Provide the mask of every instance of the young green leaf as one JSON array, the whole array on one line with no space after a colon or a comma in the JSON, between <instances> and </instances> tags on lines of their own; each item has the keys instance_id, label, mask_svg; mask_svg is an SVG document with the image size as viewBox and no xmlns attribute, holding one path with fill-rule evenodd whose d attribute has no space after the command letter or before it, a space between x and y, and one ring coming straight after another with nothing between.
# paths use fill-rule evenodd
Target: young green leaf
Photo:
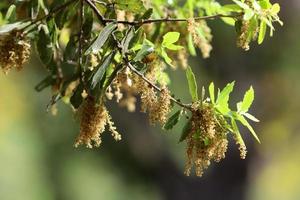
<instances>
[{"instance_id":1,"label":"young green leaf","mask_svg":"<svg viewBox=\"0 0 300 200\"><path fill-rule=\"evenodd\" d=\"M252 127L244 117L245 116L243 116L239 114L237 114L237 119L246 127L247 127L255 139L260 143L260 141L257 135Z\"/></svg>"},{"instance_id":2,"label":"young green leaf","mask_svg":"<svg viewBox=\"0 0 300 200\"><path fill-rule=\"evenodd\" d=\"M112 32L116 29L117 25L118 24L113 23L109 23L111 24L106 25L102 30L97 38L87 50L86 49L85 55L87 55L91 53L98 53L105 43L110 36Z\"/></svg>"},{"instance_id":3,"label":"young green leaf","mask_svg":"<svg viewBox=\"0 0 300 200\"><path fill-rule=\"evenodd\" d=\"M195 76L191 68L192 67L188 67L186 71L186 77L188 82L189 90L190 94L192 98L193 103L194 102L198 101L198 97L197 84Z\"/></svg>"},{"instance_id":4,"label":"young green leaf","mask_svg":"<svg viewBox=\"0 0 300 200\"><path fill-rule=\"evenodd\" d=\"M259 31L258 40L258 44L262 44L262 43L264 40L266 32L267 26L266 22L265 21L261 21Z\"/></svg>"},{"instance_id":5,"label":"young green leaf","mask_svg":"<svg viewBox=\"0 0 300 200\"><path fill-rule=\"evenodd\" d=\"M240 112L246 113L246 111L247 113L249 109L253 102L254 98L254 91L252 85L249 90L245 93L243 100L240 107Z\"/></svg>"},{"instance_id":6,"label":"young green leaf","mask_svg":"<svg viewBox=\"0 0 300 200\"><path fill-rule=\"evenodd\" d=\"M170 50L174 50L176 51L182 49L183 47L179 45L175 45L174 43L178 41L180 36L180 33L178 32L169 32L167 33L163 36L162 48L163 47L164 47Z\"/></svg>"},{"instance_id":7,"label":"young green leaf","mask_svg":"<svg viewBox=\"0 0 300 200\"><path fill-rule=\"evenodd\" d=\"M255 117L252 115L248 113L243 113L244 116L251 120L255 122L259 122L259 120Z\"/></svg>"},{"instance_id":8,"label":"young green leaf","mask_svg":"<svg viewBox=\"0 0 300 200\"><path fill-rule=\"evenodd\" d=\"M216 106L219 111L223 114L227 114L230 110L228 104L229 99L230 95L230 94L233 90L234 84L234 82L227 84L225 88L222 90L218 96L216 103Z\"/></svg>"},{"instance_id":9,"label":"young green leaf","mask_svg":"<svg viewBox=\"0 0 300 200\"><path fill-rule=\"evenodd\" d=\"M181 111L180 109L179 111L178 111L171 116L166 123L163 128L166 130L170 130L171 129L178 123L182 112Z\"/></svg>"}]
</instances>

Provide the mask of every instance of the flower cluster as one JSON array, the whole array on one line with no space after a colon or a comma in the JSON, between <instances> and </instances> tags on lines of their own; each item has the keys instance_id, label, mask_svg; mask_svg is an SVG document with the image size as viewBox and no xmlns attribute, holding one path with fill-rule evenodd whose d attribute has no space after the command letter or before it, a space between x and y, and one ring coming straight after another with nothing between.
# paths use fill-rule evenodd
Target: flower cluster
<instances>
[{"instance_id":1,"label":"flower cluster","mask_svg":"<svg viewBox=\"0 0 300 200\"><path fill-rule=\"evenodd\" d=\"M212 49L212 47L210 43L212 39L211 29L210 29L205 21L201 21L197 22L192 18L191 18L189 19L188 20L188 31L192 36L193 40L195 44L201 51L204 58L208 58Z\"/></svg>"},{"instance_id":2,"label":"flower cluster","mask_svg":"<svg viewBox=\"0 0 300 200\"><path fill-rule=\"evenodd\" d=\"M121 136L117 131L115 125L114 127L114 122L112 122L111 117L103 103L97 104L93 98L91 97L87 97L83 105L82 110L81 116L80 133L75 143L75 147L77 147L82 144L85 144L88 148L92 148L93 146L98 147L99 147L102 141L101 139L101 135L105 130L105 126L108 125L113 137L117 141L121 140Z\"/></svg>"},{"instance_id":3,"label":"flower cluster","mask_svg":"<svg viewBox=\"0 0 300 200\"><path fill-rule=\"evenodd\" d=\"M207 168L210 164L212 160L218 162L224 158L227 150L228 142L226 129L225 131L222 124L222 120L217 119L212 108L208 105L204 105L203 104L201 108L198 104L194 104L193 109L191 121L191 128L188 134L187 139L187 159L185 173L188 177L191 173L192 166L195 166L196 176L202 176L203 170Z\"/></svg>"},{"instance_id":4,"label":"flower cluster","mask_svg":"<svg viewBox=\"0 0 300 200\"><path fill-rule=\"evenodd\" d=\"M24 37L21 32L19 32L15 30L12 31L6 34L0 35L0 66L5 74L7 74L10 70L14 68L18 70L22 70L23 66L28 60L30 56L30 44Z\"/></svg>"}]
</instances>

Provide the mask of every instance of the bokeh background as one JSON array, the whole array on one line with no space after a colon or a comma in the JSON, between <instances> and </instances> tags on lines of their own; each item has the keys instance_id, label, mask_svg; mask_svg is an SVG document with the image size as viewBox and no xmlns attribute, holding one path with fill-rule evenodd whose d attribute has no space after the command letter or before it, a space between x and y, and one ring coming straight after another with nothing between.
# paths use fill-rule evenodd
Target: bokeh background
<instances>
[{"instance_id":1,"label":"bokeh background","mask_svg":"<svg viewBox=\"0 0 300 200\"><path fill-rule=\"evenodd\" d=\"M191 59L198 78L199 85L206 85L213 80L217 86L223 87L229 81L236 80L237 85L233 96L234 100L241 99L244 91L252 84L256 92L256 99L252 111L262 122L254 125L263 144L257 144L246 130L242 129L249 152L246 160L240 160L237 148L232 141L225 160L217 164L213 164L201 178L183 176L185 153L185 144L176 144L181 130L180 126L170 132L163 132L157 127L149 127L146 115L139 113L129 113L113 104L109 106L112 111L112 115L123 136L123 140L117 144L107 133L100 149L73 149L73 142L78 132L78 123L71 109L60 102L58 106L59 111L56 118L46 112L45 108L50 98L50 90L36 93L33 88L46 74L35 57L21 73L13 72L7 76L0 74L0 200L7 200L115 200L165 200L199 199L266 200L296 200L300 199L300 103L300 37L300 0L277 0L282 6L281 17L284 22L284 27L278 27L273 38L268 38L261 47L253 45L251 51L245 52L235 47L235 34L232 28L226 26L220 22L210 22L214 35L212 57L206 60L199 58ZM171 80L173 80L171 89L188 101L187 86L181 83L185 81L184 73L179 70L172 73Z\"/></svg>"}]
</instances>

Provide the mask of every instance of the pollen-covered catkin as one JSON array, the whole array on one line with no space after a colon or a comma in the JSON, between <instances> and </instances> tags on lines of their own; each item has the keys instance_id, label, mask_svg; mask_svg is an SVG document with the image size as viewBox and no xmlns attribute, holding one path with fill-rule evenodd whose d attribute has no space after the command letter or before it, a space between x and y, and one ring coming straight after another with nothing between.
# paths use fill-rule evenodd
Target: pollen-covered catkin
<instances>
[{"instance_id":1,"label":"pollen-covered catkin","mask_svg":"<svg viewBox=\"0 0 300 200\"><path fill-rule=\"evenodd\" d=\"M203 105L200 109L200 106L194 103L191 121L191 128L186 140L187 142L187 151L186 149L187 158L185 170L185 173L188 177L191 173L192 166L195 166L195 171L197 176L202 176L204 170L210 165L211 161L219 162L221 159L225 158L225 154L227 150L228 142L225 131L220 124L223 121L218 121L214 113L212 108L208 105Z\"/></svg>"},{"instance_id":2,"label":"pollen-covered catkin","mask_svg":"<svg viewBox=\"0 0 300 200\"><path fill-rule=\"evenodd\" d=\"M7 34L1 35L0 36L0 66L5 74L7 74L10 70L14 68L17 70L21 70L26 62L29 60L30 54L30 50L31 46L30 44L21 33L15 30L12 31Z\"/></svg>"},{"instance_id":3,"label":"pollen-covered catkin","mask_svg":"<svg viewBox=\"0 0 300 200\"><path fill-rule=\"evenodd\" d=\"M188 31L192 36L194 42L197 47L201 50L203 57L204 58L208 58L212 49L212 47L210 43L212 39L211 29L208 26L205 21L196 22L193 18L189 18L191 19L188 19Z\"/></svg>"},{"instance_id":4,"label":"pollen-covered catkin","mask_svg":"<svg viewBox=\"0 0 300 200\"><path fill-rule=\"evenodd\" d=\"M92 97L88 97L85 101L82 108L81 119L80 129L80 133L75 143L75 147L77 147L82 144L85 144L88 148L92 148L94 146L99 147L101 143L101 133L103 133L104 132L108 117L108 113L105 106L101 103L98 106L95 101Z\"/></svg>"}]
</instances>

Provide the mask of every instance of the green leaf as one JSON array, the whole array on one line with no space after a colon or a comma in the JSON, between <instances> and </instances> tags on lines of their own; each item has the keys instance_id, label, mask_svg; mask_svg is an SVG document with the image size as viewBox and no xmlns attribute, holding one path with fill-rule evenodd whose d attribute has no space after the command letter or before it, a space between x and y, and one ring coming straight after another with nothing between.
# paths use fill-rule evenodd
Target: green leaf
<instances>
[{"instance_id":1,"label":"green leaf","mask_svg":"<svg viewBox=\"0 0 300 200\"><path fill-rule=\"evenodd\" d=\"M255 139L260 143L260 141L257 135L252 127L244 117L245 116L243 116L239 114L237 114L237 119L246 127L247 127Z\"/></svg>"},{"instance_id":2,"label":"green leaf","mask_svg":"<svg viewBox=\"0 0 300 200\"><path fill-rule=\"evenodd\" d=\"M249 90L245 93L243 100L241 104L240 109L239 111L242 112L248 112L249 109L253 102L254 98L254 91L252 85Z\"/></svg>"},{"instance_id":3,"label":"green leaf","mask_svg":"<svg viewBox=\"0 0 300 200\"><path fill-rule=\"evenodd\" d=\"M141 19L145 20L150 18L151 17L153 13L153 9L151 8L149 8L143 15L141 18Z\"/></svg>"},{"instance_id":4,"label":"green leaf","mask_svg":"<svg viewBox=\"0 0 300 200\"><path fill-rule=\"evenodd\" d=\"M258 44L262 44L263 40L264 42L265 35L266 33L267 25L265 21L261 21L260 26L258 38Z\"/></svg>"},{"instance_id":5,"label":"green leaf","mask_svg":"<svg viewBox=\"0 0 300 200\"><path fill-rule=\"evenodd\" d=\"M185 140L190 133L192 126L192 122L190 119L185 125L183 128L181 136L179 140L179 143Z\"/></svg>"},{"instance_id":6,"label":"green leaf","mask_svg":"<svg viewBox=\"0 0 300 200\"><path fill-rule=\"evenodd\" d=\"M212 103L215 104L215 89L214 84L212 81L209 86L209 92L210 98Z\"/></svg>"},{"instance_id":7,"label":"green leaf","mask_svg":"<svg viewBox=\"0 0 300 200\"><path fill-rule=\"evenodd\" d=\"M172 65L172 60L168 55L164 48L161 48L161 55L163 59L164 59L167 64L174 68L173 63Z\"/></svg>"},{"instance_id":8,"label":"green leaf","mask_svg":"<svg viewBox=\"0 0 300 200\"><path fill-rule=\"evenodd\" d=\"M37 47L40 58L42 62L46 65L48 65L51 61L53 57L53 46L50 34L49 35L49 31L47 27L48 26L42 25L41 27L41 31L40 29L39 34L37 42Z\"/></svg>"},{"instance_id":9,"label":"green leaf","mask_svg":"<svg viewBox=\"0 0 300 200\"><path fill-rule=\"evenodd\" d=\"M110 23L104 27L97 38L90 47L86 50L85 55L87 55L91 53L95 53L94 54L98 53L108 39L111 35L113 31L117 28L117 24L113 23Z\"/></svg>"},{"instance_id":10,"label":"green leaf","mask_svg":"<svg viewBox=\"0 0 300 200\"><path fill-rule=\"evenodd\" d=\"M181 110L178 111L171 116L167 121L163 128L166 130L169 130L173 128L179 121L181 114Z\"/></svg>"},{"instance_id":11,"label":"green leaf","mask_svg":"<svg viewBox=\"0 0 300 200\"><path fill-rule=\"evenodd\" d=\"M225 88L222 90L218 96L216 104L217 109L223 114L227 114L230 110L228 104L229 99L230 95L230 94L233 90L234 84L234 82L227 84Z\"/></svg>"},{"instance_id":12,"label":"green leaf","mask_svg":"<svg viewBox=\"0 0 300 200\"><path fill-rule=\"evenodd\" d=\"M8 9L7 14L6 12L5 20L11 22L15 21L16 17L16 7L13 3Z\"/></svg>"},{"instance_id":13,"label":"green leaf","mask_svg":"<svg viewBox=\"0 0 300 200\"><path fill-rule=\"evenodd\" d=\"M180 34L179 32L170 32L166 33L163 37L163 41L162 44L173 44L179 40Z\"/></svg>"},{"instance_id":14,"label":"green leaf","mask_svg":"<svg viewBox=\"0 0 300 200\"><path fill-rule=\"evenodd\" d=\"M271 8L271 12L273 15L277 15L280 11L280 5L278 3L274 3L276 4L273 4Z\"/></svg>"},{"instance_id":15,"label":"green leaf","mask_svg":"<svg viewBox=\"0 0 300 200\"><path fill-rule=\"evenodd\" d=\"M255 14L253 10L252 9L249 9L245 10L245 13L243 19L246 21L250 20L254 15Z\"/></svg>"},{"instance_id":16,"label":"green leaf","mask_svg":"<svg viewBox=\"0 0 300 200\"><path fill-rule=\"evenodd\" d=\"M191 68L192 67L188 67L186 71L186 77L188 81L189 91L193 101L194 102L198 101L198 97L197 84L195 76Z\"/></svg>"},{"instance_id":17,"label":"green leaf","mask_svg":"<svg viewBox=\"0 0 300 200\"><path fill-rule=\"evenodd\" d=\"M251 120L255 122L259 122L259 120L255 117L252 115L248 113L243 113L244 116Z\"/></svg>"},{"instance_id":18,"label":"green leaf","mask_svg":"<svg viewBox=\"0 0 300 200\"><path fill-rule=\"evenodd\" d=\"M145 8L142 0L115 0L115 3L118 9L123 10L134 13L142 13L146 12L146 8Z\"/></svg>"},{"instance_id":19,"label":"green leaf","mask_svg":"<svg viewBox=\"0 0 300 200\"><path fill-rule=\"evenodd\" d=\"M98 68L97 72L96 72L92 78L91 87L93 89L95 88L97 84L101 81L106 70L109 66L110 65L115 54L116 53L112 52L107 56L105 57L103 61Z\"/></svg>"},{"instance_id":20,"label":"green leaf","mask_svg":"<svg viewBox=\"0 0 300 200\"><path fill-rule=\"evenodd\" d=\"M16 22L16 23L1 25L0 28L0 35L3 34L7 33L15 29L21 29L30 23L30 22L23 23L21 22Z\"/></svg>"},{"instance_id":21,"label":"green leaf","mask_svg":"<svg viewBox=\"0 0 300 200\"><path fill-rule=\"evenodd\" d=\"M153 45L149 44L145 39L142 46L142 47L134 58L133 60L137 62L137 61L141 61L146 56L153 52L154 52L154 50Z\"/></svg>"},{"instance_id":22,"label":"green leaf","mask_svg":"<svg viewBox=\"0 0 300 200\"><path fill-rule=\"evenodd\" d=\"M128 52L130 43L132 39L133 39L135 35L135 31L134 27L130 27L132 28L128 29L125 36L121 42L122 46L122 53L125 54Z\"/></svg>"},{"instance_id":23,"label":"green leaf","mask_svg":"<svg viewBox=\"0 0 300 200\"><path fill-rule=\"evenodd\" d=\"M83 100L82 93L84 89L84 88L83 84L79 84L75 91L74 92L71 98L70 97L70 102L75 109L78 109L81 104L82 104Z\"/></svg>"},{"instance_id":24,"label":"green leaf","mask_svg":"<svg viewBox=\"0 0 300 200\"><path fill-rule=\"evenodd\" d=\"M55 81L56 81L54 76L50 75L48 76L35 86L35 90L38 92L41 92L42 90L55 83Z\"/></svg>"},{"instance_id":25,"label":"green leaf","mask_svg":"<svg viewBox=\"0 0 300 200\"><path fill-rule=\"evenodd\" d=\"M235 138L237 143L242 146L245 146L245 143L241 135L235 120L234 118L231 118L231 122L233 133L234 135L235 133Z\"/></svg>"},{"instance_id":26,"label":"green leaf","mask_svg":"<svg viewBox=\"0 0 300 200\"><path fill-rule=\"evenodd\" d=\"M178 32L170 32L166 33L163 37L163 39L162 46L171 50L179 50L183 48L183 47L178 45L174 45L174 43L178 41L180 36L180 33Z\"/></svg>"}]
</instances>

